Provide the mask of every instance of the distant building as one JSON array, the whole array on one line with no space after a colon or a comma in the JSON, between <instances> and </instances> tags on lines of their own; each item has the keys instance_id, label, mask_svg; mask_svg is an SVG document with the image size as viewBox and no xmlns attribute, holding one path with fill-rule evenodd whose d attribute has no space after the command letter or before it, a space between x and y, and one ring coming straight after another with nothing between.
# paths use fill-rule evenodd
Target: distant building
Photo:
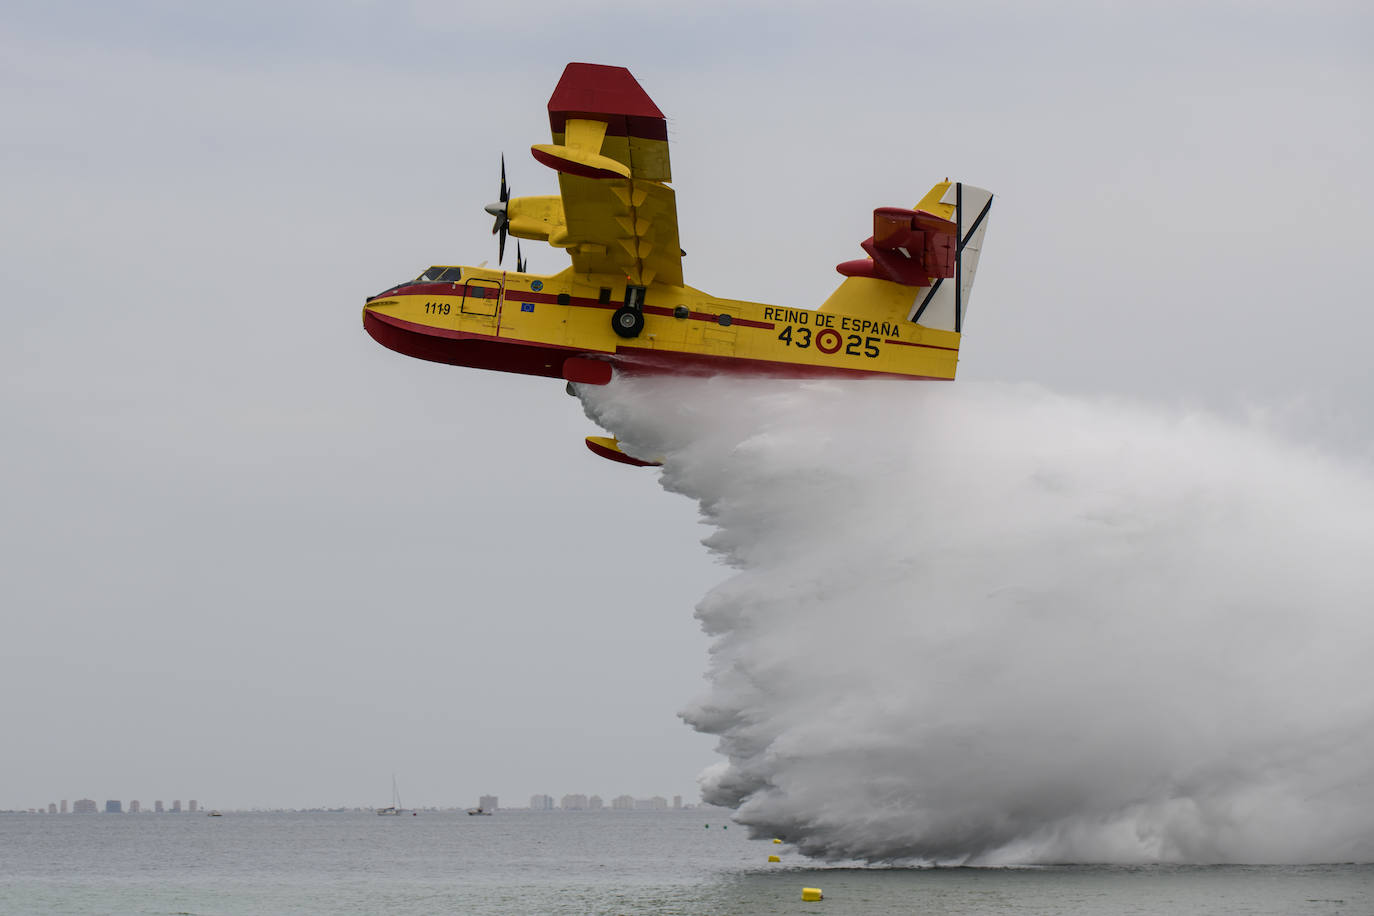
<instances>
[{"instance_id":1,"label":"distant building","mask_svg":"<svg viewBox=\"0 0 1374 916\"><path fill-rule=\"evenodd\" d=\"M594 811L598 811L603 809L604 805L603 799L598 795L592 795L588 801L588 809Z\"/></svg>"},{"instance_id":2,"label":"distant building","mask_svg":"<svg viewBox=\"0 0 1374 916\"><path fill-rule=\"evenodd\" d=\"M130 800L128 812L132 814L137 814L141 812L141 806L139 800Z\"/></svg>"},{"instance_id":3,"label":"distant building","mask_svg":"<svg viewBox=\"0 0 1374 916\"><path fill-rule=\"evenodd\" d=\"M588 806L588 797L584 794L571 794L561 797L560 806L563 810L587 810Z\"/></svg>"},{"instance_id":4,"label":"distant building","mask_svg":"<svg viewBox=\"0 0 1374 916\"><path fill-rule=\"evenodd\" d=\"M47 813L52 814L57 814L57 805L54 803L49 803L47 810Z\"/></svg>"},{"instance_id":5,"label":"distant building","mask_svg":"<svg viewBox=\"0 0 1374 916\"><path fill-rule=\"evenodd\" d=\"M171 813L181 813L182 809L182 804L180 800L173 800L171 808Z\"/></svg>"},{"instance_id":6,"label":"distant building","mask_svg":"<svg viewBox=\"0 0 1374 916\"><path fill-rule=\"evenodd\" d=\"M73 813L82 814L93 814L98 812L97 804L93 799L86 798L76 800L73 804Z\"/></svg>"},{"instance_id":7,"label":"distant building","mask_svg":"<svg viewBox=\"0 0 1374 916\"><path fill-rule=\"evenodd\" d=\"M122 803L118 800L107 800L105 804L105 813L123 813L122 808Z\"/></svg>"},{"instance_id":8,"label":"distant building","mask_svg":"<svg viewBox=\"0 0 1374 916\"><path fill-rule=\"evenodd\" d=\"M610 807L614 810L632 810L635 806L635 800L632 796L626 795L621 795L613 799Z\"/></svg>"},{"instance_id":9,"label":"distant building","mask_svg":"<svg viewBox=\"0 0 1374 916\"><path fill-rule=\"evenodd\" d=\"M60 813L64 814L68 814L68 800L63 799L60 804Z\"/></svg>"},{"instance_id":10,"label":"distant building","mask_svg":"<svg viewBox=\"0 0 1374 916\"><path fill-rule=\"evenodd\" d=\"M537 794L530 797L530 809L535 810L552 810L554 807L554 800L551 796L544 794Z\"/></svg>"},{"instance_id":11,"label":"distant building","mask_svg":"<svg viewBox=\"0 0 1374 916\"><path fill-rule=\"evenodd\" d=\"M492 795L482 795L479 800L479 807L485 811L496 811L499 807L499 801L498 796Z\"/></svg>"},{"instance_id":12,"label":"distant building","mask_svg":"<svg viewBox=\"0 0 1374 916\"><path fill-rule=\"evenodd\" d=\"M636 810L667 810L667 800L659 795L648 799L637 799L633 801L633 808Z\"/></svg>"},{"instance_id":13,"label":"distant building","mask_svg":"<svg viewBox=\"0 0 1374 916\"><path fill-rule=\"evenodd\" d=\"M681 810L683 806L682 803L682 797L678 795L673 796L672 807L675 810Z\"/></svg>"},{"instance_id":14,"label":"distant building","mask_svg":"<svg viewBox=\"0 0 1374 916\"><path fill-rule=\"evenodd\" d=\"M190 799L188 803L188 807L189 813L197 813L198 809L198 801L194 799Z\"/></svg>"},{"instance_id":15,"label":"distant building","mask_svg":"<svg viewBox=\"0 0 1374 916\"><path fill-rule=\"evenodd\" d=\"M154 803L154 813L165 813L164 803L162 800L156 800Z\"/></svg>"}]
</instances>

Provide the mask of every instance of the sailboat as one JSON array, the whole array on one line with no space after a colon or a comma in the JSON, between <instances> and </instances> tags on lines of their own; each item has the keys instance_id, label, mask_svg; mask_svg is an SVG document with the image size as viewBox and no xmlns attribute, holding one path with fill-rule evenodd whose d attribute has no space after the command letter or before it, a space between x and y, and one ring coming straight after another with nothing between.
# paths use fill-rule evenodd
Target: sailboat
<instances>
[{"instance_id":1,"label":"sailboat","mask_svg":"<svg viewBox=\"0 0 1374 916\"><path fill-rule=\"evenodd\" d=\"M392 800L392 806L376 809L377 815L402 815L403 809L394 774L393 773Z\"/></svg>"}]
</instances>

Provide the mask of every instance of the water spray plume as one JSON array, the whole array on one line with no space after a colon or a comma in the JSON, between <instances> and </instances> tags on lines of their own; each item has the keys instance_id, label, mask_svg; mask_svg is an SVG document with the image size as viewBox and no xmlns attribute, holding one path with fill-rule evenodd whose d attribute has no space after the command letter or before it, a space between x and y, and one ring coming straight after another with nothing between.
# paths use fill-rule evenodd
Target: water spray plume
<instances>
[{"instance_id":1,"label":"water spray plume","mask_svg":"<svg viewBox=\"0 0 1374 916\"><path fill-rule=\"evenodd\" d=\"M705 800L731 806L756 837L783 837L805 854L828 859L985 864L1052 862L1291 862L1374 859L1374 686L1367 655L1374 640L1374 482L1365 471L1265 432L1202 415L1056 396L1035 388L901 383L619 379L582 392L587 411L633 454L663 457L662 485L697 501L712 532L704 542L734 573L700 602L696 613L712 640L708 690L682 713L695 729L719 736L723 761L702 776Z\"/></svg>"}]
</instances>

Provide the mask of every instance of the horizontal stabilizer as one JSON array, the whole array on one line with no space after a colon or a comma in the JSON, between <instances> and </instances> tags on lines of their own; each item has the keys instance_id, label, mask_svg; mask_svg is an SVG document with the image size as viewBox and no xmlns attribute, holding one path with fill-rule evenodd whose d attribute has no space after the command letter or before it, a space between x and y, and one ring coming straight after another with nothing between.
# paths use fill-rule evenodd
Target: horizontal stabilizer
<instances>
[{"instance_id":1,"label":"horizontal stabilizer","mask_svg":"<svg viewBox=\"0 0 1374 916\"><path fill-rule=\"evenodd\" d=\"M632 457L621 450L618 441L614 438L602 436L588 436L585 441L588 448L595 454L609 460L638 467L662 466L662 461L646 461Z\"/></svg>"},{"instance_id":2,"label":"horizontal stabilizer","mask_svg":"<svg viewBox=\"0 0 1374 916\"><path fill-rule=\"evenodd\" d=\"M838 272L849 277L866 277L919 287L931 286L933 279L954 278L957 243L957 227L954 222L922 210L910 210L885 206L874 211L874 234L860 245L871 258L844 262L837 266Z\"/></svg>"}]
</instances>

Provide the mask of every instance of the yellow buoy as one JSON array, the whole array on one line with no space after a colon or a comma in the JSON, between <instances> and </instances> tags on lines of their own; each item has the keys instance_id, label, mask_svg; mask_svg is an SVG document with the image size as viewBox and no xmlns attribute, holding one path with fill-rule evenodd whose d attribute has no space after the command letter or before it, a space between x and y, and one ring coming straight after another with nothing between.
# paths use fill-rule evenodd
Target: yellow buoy
<instances>
[{"instance_id":1,"label":"yellow buoy","mask_svg":"<svg viewBox=\"0 0 1374 916\"><path fill-rule=\"evenodd\" d=\"M779 856L775 855L769 855L767 861L771 863L777 862L781 861Z\"/></svg>"},{"instance_id":2,"label":"yellow buoy","mask_svg":"<svg viewBox=\"0 0 1374 916\"><path fill-rule=\"evenodd\" d=\"M817 888L804 887L802 891L802 900L809 902L823 900L823 895L821 889Z\"/></svg>"},{"instance_id":3,"label":"yellow buoy","mask_svg":"<svg viewBox=\"0 0 1374 916\"><path fill-rule=\"evenodd\" d=\"M778 838L775 838L771 841L775 844L781 844L782 840Z\"/></svg>"}]
</instances>

